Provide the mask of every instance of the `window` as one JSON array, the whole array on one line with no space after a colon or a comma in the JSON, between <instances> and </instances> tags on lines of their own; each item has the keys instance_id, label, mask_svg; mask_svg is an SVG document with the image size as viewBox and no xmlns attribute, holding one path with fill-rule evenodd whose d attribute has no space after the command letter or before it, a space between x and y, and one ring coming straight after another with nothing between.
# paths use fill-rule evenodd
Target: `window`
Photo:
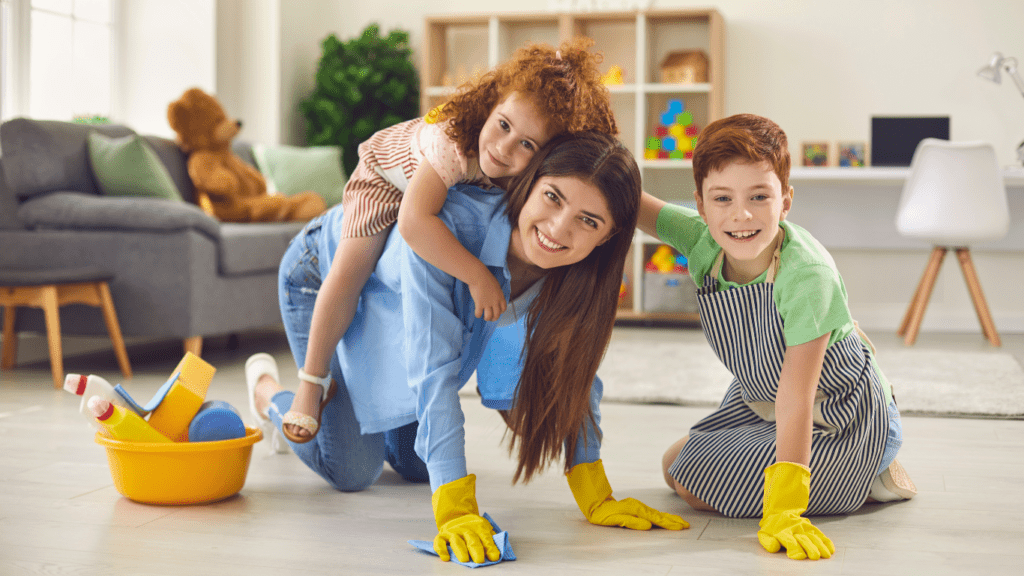
<instances>
[{"instance_id":1,"label":"window","mask_svg":"<svg viewBox=\"0 0 1024 576\"><path fill-rule=\"evenodd\" d=\"M112 105L112 26L113 0L0 0L0 21L4 39L0 54L0 86L5 104L0 110L0 117L6 118L17 115L27 115L35 118L69 120L77 117L110 116Z\"/></svg>"}]
</instances>

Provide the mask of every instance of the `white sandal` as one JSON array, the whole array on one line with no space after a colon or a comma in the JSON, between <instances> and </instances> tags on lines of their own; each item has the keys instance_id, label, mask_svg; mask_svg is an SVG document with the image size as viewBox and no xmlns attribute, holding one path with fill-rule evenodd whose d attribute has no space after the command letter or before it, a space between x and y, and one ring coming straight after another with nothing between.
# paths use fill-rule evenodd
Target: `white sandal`
<instances>
[{"instance_id":1,"label":"white sandal","mask_svg":"<svg viewBox=\"0 0 1024 576\"><path fill-rule=\"evenodd\" d=\"M261 376L269 374L276 382L280 383L276 361L273 357L265 353L257 353L249 358L245 364L245 373L251 414L257 426L262 430L264 437L270 441L271 453L289 453L289 447L282 437L280 432L270 419L266 412L258 412L256 408L255 395L255 388Z\"/></svg>"},{"instance_id":2,"label":"white sandal","mask_svg":"<svg viewBox=\"0 0 1024 576\"><path fill-rule=\"evenodd\" d=\"M300 368L298 372L299 379L320 387L319 413L316 418L296 411L290 410L283 416L281 433L290 441L299 444L306 443L312 440L319 433L321 419L326 406L334 396L337 388L336 384L330 376L320 377L310 375ZM284 427L288 425L293 425L308 431L309 436L302 436L291 433Z\"/></svg>"}]
</instances>

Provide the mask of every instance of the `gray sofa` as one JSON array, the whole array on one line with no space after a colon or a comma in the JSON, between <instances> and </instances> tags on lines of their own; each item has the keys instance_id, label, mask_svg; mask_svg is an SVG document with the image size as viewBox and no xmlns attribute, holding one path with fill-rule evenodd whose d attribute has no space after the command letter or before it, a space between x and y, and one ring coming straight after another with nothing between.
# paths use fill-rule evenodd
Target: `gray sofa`
<instances>
[{"instance_id":1,"label":"gray sofa","mask_svg":"<svg viewBox=\"0 0 1024 576\"><path fill-rule=\"evenodd\" d=\"M54 268L96 265L113 274L110 288L123 335L180 339L188 351L200 354L203 338L281 324L277 294L277 269L290 239L303 227L303 223L245 224L220 223L191 203L194 191L186 170L186 157L171 140L153 136L144 136L170 173L187 203L153 198L103 196L95 183L87 150L87 133L95 129L113 138L134 133L124 126L89 126L72 123L18 118L0 124L0 268ZM107 335L100 310L82 305L63 306L60 315L62 334ZM41 310L24 308L16 314L16 331L45 331ZM252 164L251 148L237 143L234 150Z\"/></svg>"}]
</instances>

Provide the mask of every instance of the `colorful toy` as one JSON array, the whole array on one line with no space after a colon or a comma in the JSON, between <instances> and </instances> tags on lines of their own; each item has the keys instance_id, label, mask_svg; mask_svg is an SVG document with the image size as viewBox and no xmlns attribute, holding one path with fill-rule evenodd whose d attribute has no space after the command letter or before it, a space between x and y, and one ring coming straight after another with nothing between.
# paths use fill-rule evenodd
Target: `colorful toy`
<instances>
[{"instance_id":1,"label":"colorful toy","mask_svg":"<svg viewBox=\"0 0 1024 576\"><path fill-rule=\"evenodd\" d=\"M681 255L676 255L670 247L666 245L661 245L655 251L645 266L645 272L658 273L687 273L687 259Z\"/></svg>"},{"instance_id":2,"label":"colorful toy","mask_svg":"<svg viewBox=\"0 0 1024 576\"><path fill-rule=\"evenodd\" d=\"M692 151L695 146L699 129L694 123L692 114L685 110L685 105L681 99L669 99L666 110L659 114L659 123L654 126L654 136L647 139L644 154L644 159L692 159Z\"/></svg>"},{"instance_id":3,"label":"colorful toy","mask_svg":"<svg viewBox=\"0 0 1024 576\"><path fill-rule=\"evenodd\" d=\"M628 276L624 274L622 281L620 285L619 296L620 301L626 298L628 289L628 285L629 281Z\"/></svg>"}]
</instances>

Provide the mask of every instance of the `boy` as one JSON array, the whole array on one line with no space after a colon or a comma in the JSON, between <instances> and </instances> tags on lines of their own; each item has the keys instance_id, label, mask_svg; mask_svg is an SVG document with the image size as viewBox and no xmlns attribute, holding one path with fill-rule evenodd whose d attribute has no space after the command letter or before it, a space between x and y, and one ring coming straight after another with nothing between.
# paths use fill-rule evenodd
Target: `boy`
<instances>
[{"instance_id":1,"label":"boy","mask_svg":"<svg viewBox=\"0 0 1024 576\"><path fill-rule=\"evenodd\" d=\"M790 160L786 135L772 120L744 113L713 122L700 135L693 157L697 210L667 204L645 194L638 226L686 255L696 284L702 325L709 342L735 377L720 407L669 448L662 461L667 483L692 507L736 517L761 517L758 541L771 553L784 547L791 559L831 557L834 544L802 515L844 514L859 508L870 497L879 502L911 498L917 491L895 458L902 441L900 421L890 386L876 366L870 344L851 318L843 282L830 255L805 229L785 221L793 201L793 189L788 184ZM812 469L815 475L814 490L809 489Z\"/></svg>"}]
</instances>

